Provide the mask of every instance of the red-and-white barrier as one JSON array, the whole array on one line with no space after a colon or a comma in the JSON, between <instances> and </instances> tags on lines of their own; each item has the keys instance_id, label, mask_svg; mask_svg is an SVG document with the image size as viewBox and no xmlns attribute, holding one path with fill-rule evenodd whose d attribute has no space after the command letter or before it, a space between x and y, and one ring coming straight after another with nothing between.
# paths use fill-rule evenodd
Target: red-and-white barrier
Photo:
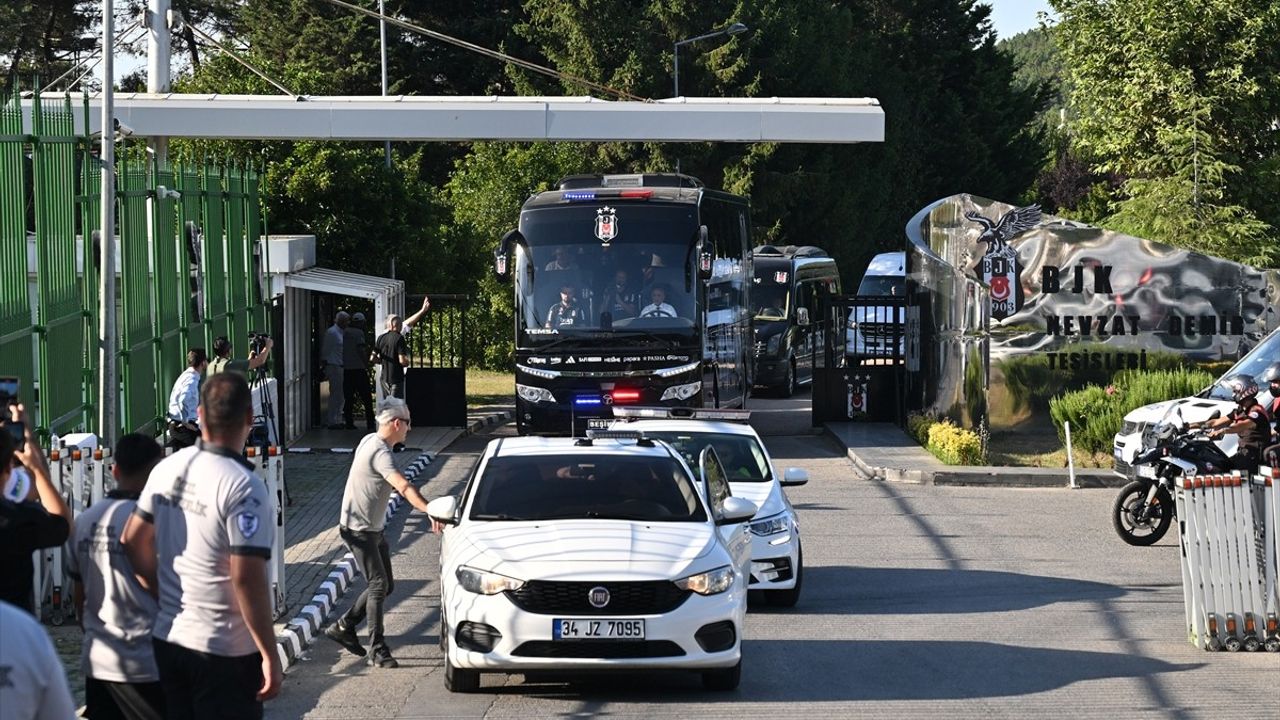
<instances>
[{"instance_id":1,"label":"red-and-white barrier","mask_svg":"<svg viewBox=\"0 0 1280 720\"><path fill-rule=\"evenodd\" d=\"M1276 517L1280 504L1280 471L1267 468L1252 476L1239 474L1187 476L1178 479L1176 497L1179 522L1184 602L1189 641L1203 649L1237 651L1241 649L1280 652L1280 634L1277 627L1277 614L1280 603L1277 562L1280 551L1280 517Z\"/></svg>"},{"instance_id":2,"label":"red-and-white barrier","mask_svg":"<svg viewBox=\"0 0 1280 720\"><path fill-rule=\"evenodd\" d=\"M114 462L110 448L99 448L96 436L89 433L55 439L57 445L47 454L52 483L59 489L72 511L73 520L94 503L102 500L115 485L111 469ZM270 580L272 586L274 618L285 614L285 557L284 513L285 501L283 454L279 448L272 446L264 452L257 448L246 448L246 457L254 464L256 473L266 481L269 498L273 498L276 506ZM35 601L43 617L54 625L62 625L67 619L75 617L64 547L60 546L33 552ZM166 454L171 454L173 450L166 448Z\"/></svg>"}]
</instances>

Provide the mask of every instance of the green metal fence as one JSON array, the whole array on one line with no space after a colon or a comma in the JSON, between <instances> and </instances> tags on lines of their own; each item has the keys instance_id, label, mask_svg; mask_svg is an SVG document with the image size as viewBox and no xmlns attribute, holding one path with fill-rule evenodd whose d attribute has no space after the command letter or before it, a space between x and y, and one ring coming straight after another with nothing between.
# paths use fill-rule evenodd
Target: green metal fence
<instances>
[{"instance_id":1,"label":"green metal fence","mask_svg":"<svg viewBox=\"0 0 1280 720\"><path fill-rule=\"evenodd\" d=\"M161 433L170 387L185 365L185 351L194 346L211 347L214 337L225 334L242 350L249 330L270 332L268 312L253 251L262 228L257 175L252 169L163 165L137 147L119 147L116 184L119 291L117 306L119 335L114 344L120 380L120 430ZM95 430L98 368L98 306L101 168L89 137L76 135L71 97L32 99L28 128L18 91L0 94L0 375L19 375L33 424L44 434ZM88 128L88 100L81 107Z\"/></svg>"}]
</instances>

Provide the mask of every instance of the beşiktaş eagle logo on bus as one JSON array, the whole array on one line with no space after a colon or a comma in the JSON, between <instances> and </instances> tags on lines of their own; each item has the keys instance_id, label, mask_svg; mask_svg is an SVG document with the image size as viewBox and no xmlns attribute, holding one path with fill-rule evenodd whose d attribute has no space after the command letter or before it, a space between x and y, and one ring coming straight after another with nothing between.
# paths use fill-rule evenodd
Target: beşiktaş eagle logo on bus
<instances>
[{"instance_id":1,"label":"be\u015fikta\u015f eagle logo on bus","mask_svg":"<svg viewBox=\"0 0 1280 720\"><path fill-rule=\"evenodd\" d=\"M981 225L984 230L977 241L988 244L986 252L974 269L975 275L989 285L991 317L1000 322L1016 313L1023 306L1024 294L1020 279L1020 268L1017 252L1009 243L1013 238L1039 225L1043 216L1039 204L1014 209L1002 215L996 222L973 211L965 212L965 218Z\"/></svg>"},{"instance_id":2,"label":"be\u015fikta\u015f eagle logo on bus","mask_svg":"<svg viewBox=\"0 0 1280 720\"><path fill-rule=\"evenodd\" d=\"M607 206L597 209L597 216L595 220L595 236L602 241L603 245L608 245L611 240L617 237L618 229L618 223L615 209Z\"/></svg>"}]
</instances>

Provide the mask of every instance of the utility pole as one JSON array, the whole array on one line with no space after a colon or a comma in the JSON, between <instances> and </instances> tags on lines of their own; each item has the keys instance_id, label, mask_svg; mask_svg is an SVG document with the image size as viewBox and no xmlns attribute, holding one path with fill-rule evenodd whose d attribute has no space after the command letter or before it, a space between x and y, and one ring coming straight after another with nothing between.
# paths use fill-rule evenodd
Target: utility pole
<instances>
[{"instance_id":1,"label":"utility pole","mask_svg":"<svg viewBox=\"0 0 1280 720\"><path fill-rule=\"evenodd\" d=\"M114 73L114 11L113 0L104 0L102 41L103 75L101 114L101 193L100 240L101 252L100 275L99 340L99 412L98 433L101 447L112 447L116 439L118 414L117 403L120 389L116 369L116 265L115 230L114 103L113 89Z\"/></svg>"},{"instance_id":2,"label":"utility pole","mask_svg":"<svg viewBox=\"0 0 1280 720\"><path fill-rule=\"evenodd\" d=\"M151 94L169 93L171 86L170 70L171 50L171 39L169 25L170 0L148 0L148 8L144 19L148 30L147 52L148 58L147 92ZM167 138L155 137L149 140L155 154L155 161L162 166L167 158Z\"/></svg>"},{"instance_id":3,"label":"utility pole","mask_svg":"<svg viewBox=\"0 0 1280 720\"><path fill-rule=\"evenodd\" d=\"M388 88L387 48L386 31L386 24L384 4L384 0L379 0L379 13L381 57L381 96L386 97ZM385 164L388 169L392 168L391 145L390 140L387 140L384 147L385 151Z\"/></svg>"}]
</instances>

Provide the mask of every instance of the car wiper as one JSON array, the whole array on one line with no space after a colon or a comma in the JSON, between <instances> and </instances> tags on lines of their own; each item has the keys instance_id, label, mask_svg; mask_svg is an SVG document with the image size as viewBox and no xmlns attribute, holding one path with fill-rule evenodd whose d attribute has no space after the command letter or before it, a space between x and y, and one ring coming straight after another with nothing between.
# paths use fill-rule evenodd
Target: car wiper
<instances>
[{"instance_id":1,"label":"car wiper","mask_svg":"<svg viewBox=\"0 0 1280 720\"><path fill-rule=\"evenodd\" d=\"M522 521L530 519L528 518L516 516L503 513L488 513L474 514L470 515L472 520L509 521Z\"/></svg>"}]
</instances>

